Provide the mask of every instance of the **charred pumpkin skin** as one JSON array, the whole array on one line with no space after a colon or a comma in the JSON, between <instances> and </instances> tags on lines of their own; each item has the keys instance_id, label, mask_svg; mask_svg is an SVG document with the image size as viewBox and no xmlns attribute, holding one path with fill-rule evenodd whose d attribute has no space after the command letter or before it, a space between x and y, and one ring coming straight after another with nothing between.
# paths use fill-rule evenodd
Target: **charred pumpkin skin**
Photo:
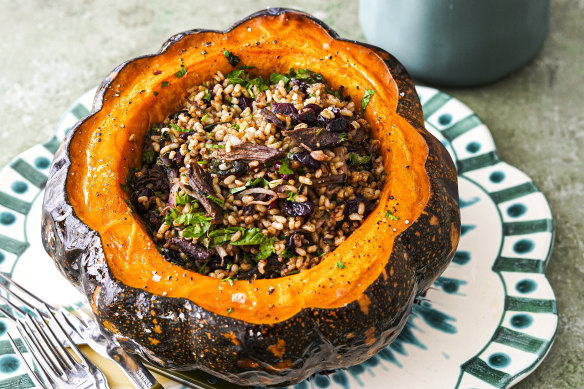
<instances>
[{"instance_id":1,"label":"charred pumpkin skin","mask_svg":"<svg viewBox=\"0 0 584 389\"><path fill-rule=\"evenodd\" d=\"M415 296L425 290L447 266L455 252L460 232L460 221L455 167L443 146L425 130L421 107L411 79L401 64L387 52L365 44L342 40L324 24L308 15L287 9L269 9L252 15L217 36L242 28L249 22L266 28L257 34L258 39L280 23L293 22L319 33L326 32L334 41L360 46L382 60L394 84L387 87L395 89L396 103L395 107L396 119L403 118L426 146L426 161L419 161L426 175L428 191L420 213L394 237L390 252L383 252L388 258L375 279L363 287L364 291L339 306L304 307L287 318L283 310L280 318L275 318L279 311L275 308L270 316L250 316L248 320L226 314L227 306L220 312L204 308L185 297L169 297L125 284L117 278L109 265L103 237L80 219L66 190L76 178L71 176L75 148L84 150L80 134L92 125L92 118L98 116L104 105L116 92L123 72L134 71L149 77L153 69L144 67L143 62L167 52L179 44L184 44L209 31L195 30L174 36L163 46L159 54L133 60L119 66L104 80L96 95L92 115L78 123L66 138L55 156L49 176L43 206L43 245L63 274L87 295L103 329L113 335L127 349L160 366L185 370L198 368L241 385L278 385L295 383L320 370L347 367L364 361L390 343L404 326ZM138 152L126 156L129 164L137 165ZM229 43L218 38L214 43L230 49ZM369 242L372 252L383 246L375 242ZM342 259L343 245L332 254L339 252ZM336 76L324 74L327 81ZM375 118L369 113L368 120L373 123ZM378 209L374 213L385 213L385 209Z\"/></svg>"}]
</instances>

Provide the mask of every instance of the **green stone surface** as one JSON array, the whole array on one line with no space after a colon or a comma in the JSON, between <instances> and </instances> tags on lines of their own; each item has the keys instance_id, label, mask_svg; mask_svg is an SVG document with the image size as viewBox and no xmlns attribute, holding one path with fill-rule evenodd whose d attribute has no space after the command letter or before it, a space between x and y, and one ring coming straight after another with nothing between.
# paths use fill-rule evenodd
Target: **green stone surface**
<instances>
[{"instance_id":1,"label":"green stone surface","mask_svg":"<svg viewBox=\"0 0 584 389\"><path fill-rule=\"evenodd\" d=\"M524 68L493 84L478 88L444 90L471 107L490 128L502 159L528 174L549 200L555 217L556 239L551 261L546 272L556 293L560 317L558 334L554 346L540 367L516 387L521 388L584 388L584 376L584 185L584 3L580 0L553 0L551 6L550 32L541 52ZM221 29L254 11L275 3L271 1L230 0L216 1L92 1L0 0L0 17L0 166L6 165L14 156L32 146L47 140L61 115L76 98L99 83L121 61L156 51L171 34L196 27ZM357 17L357 0L319 2L312 0L280 1L277 5L305 10L324 20L343 37L363 40Z\"/></svg>"}]
</instances>

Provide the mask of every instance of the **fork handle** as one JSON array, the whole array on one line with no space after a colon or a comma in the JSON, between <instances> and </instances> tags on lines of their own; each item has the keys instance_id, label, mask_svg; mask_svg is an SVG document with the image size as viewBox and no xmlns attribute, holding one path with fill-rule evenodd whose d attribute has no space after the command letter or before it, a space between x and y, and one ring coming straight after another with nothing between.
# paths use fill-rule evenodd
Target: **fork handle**
<instances>
[{"instance_id":1,"label":"fork handle","mask_svg":"<svg viewBox=\"0 0 584 389\"><path fill-rule=\"evenodd\" d=\"M147 369L136 355L128 353L119 346L113 343L111 343L107 348L107 353L122 369L135 386L140 389L164 389L163 387Z\"/></svg>"}]
</instances>

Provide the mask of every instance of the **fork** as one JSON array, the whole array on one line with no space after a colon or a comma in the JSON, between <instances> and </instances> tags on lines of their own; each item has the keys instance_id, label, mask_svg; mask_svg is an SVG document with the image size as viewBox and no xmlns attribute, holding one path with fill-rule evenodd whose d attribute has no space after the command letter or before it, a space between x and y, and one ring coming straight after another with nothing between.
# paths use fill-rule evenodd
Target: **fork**
<instances>
[{"instance_id":1,"label":"fork","mask_svg":"<svg viewBox=\"0 0 584 389\"><path fill-rule=\"evenodd\" d=\"M0 289L4 290L8 296L12 296L22 304L29 309L37 308L27 300L31 300L45 309L39 312L45 320L49 317L45 311L55 313L59 312L67 319L64 328L69 336L78 343L86 343L99 354L113 361L121 367L124 372L137 388L144 389L164 389L146 368L138 357L125 351L116 343L102 334L96 322L82 310L73 305L69 308L76 313L74 314L64 309L48 304L4 274L0 273L0 277L7 285L0 282ZM21 314L22 310L0 294L0 299L6 302Z\"/></svg>"},{"instance_id":2,"label":"fork","mask_svg":"<svg viewBox=\"0 0 584 389\"><path fill-rule=\"evenodd\" d=\"M26 313L24 320L17 318L0 306L0 311L7 317L14 321L20 336L46 382L54 389L89 389L108 388L91 371L97 369L78 348L64 330L62 324L65 319L63 315L58 318L50 311L51 319L45 323L37 309L34 313L39 316L38 318ZM36 385L46 389L47 387L29 365L9 333L9 339L14 349L24 363L26 368ZM51 327L51 324L58 331L65 342L58 341L57 336ZM79 359L79 361L74 358L65 347L69 347Z\"/></svg>"}]
</instances>

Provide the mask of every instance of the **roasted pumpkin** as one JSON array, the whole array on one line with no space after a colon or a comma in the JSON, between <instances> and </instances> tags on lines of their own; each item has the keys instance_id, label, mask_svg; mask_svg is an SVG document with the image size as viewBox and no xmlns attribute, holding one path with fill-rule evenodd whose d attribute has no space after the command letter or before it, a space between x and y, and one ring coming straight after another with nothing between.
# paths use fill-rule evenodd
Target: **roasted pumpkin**
<instances>
[{"instance_id":1,"label":"roasted pumpkin","mask_svg":"<svg viewBox=\"0 0 584 389\"><path fill-rule=\"evenodd\" d=\"M63 274L88 296L92 309L103 329L115 337L129 351L138 354L153 363L171 369L201 369L235 383L247 385L277 385L295 383L320 370L347 367L366 360L393 340L404 326L415 297L427 289L448 264L455 251L461 231L455 167L443 146L424 129L422 110L412 82L403 66L387 52L366 44L339 39L336 33L310 15L286 9L269 9L251 15L224 32L195 30L175 35L166 42L158 54L133 59L117 67L99 87L91 114L76 124L59 149L52 164L44 198L42 227L43 245ZM144 226L128 206L128 194L122 189L131 168L140 166L142 142L152 123L159 122L177 109L189 87L210 78L218 70L227 73L233 68L223 54L226 49L266 78L273 72L285 72L290 68L308 68L323 75L334 89L342 85L358 105L366 89L376 91L365 111L365 118L372 124L372 136L381 142L387 176L379 205L347 240L312 269L287 277L227 283L181 268L163 259L148 235ZM334 265L342 260L343 268Z\"/></svg>"}]
</instances>

